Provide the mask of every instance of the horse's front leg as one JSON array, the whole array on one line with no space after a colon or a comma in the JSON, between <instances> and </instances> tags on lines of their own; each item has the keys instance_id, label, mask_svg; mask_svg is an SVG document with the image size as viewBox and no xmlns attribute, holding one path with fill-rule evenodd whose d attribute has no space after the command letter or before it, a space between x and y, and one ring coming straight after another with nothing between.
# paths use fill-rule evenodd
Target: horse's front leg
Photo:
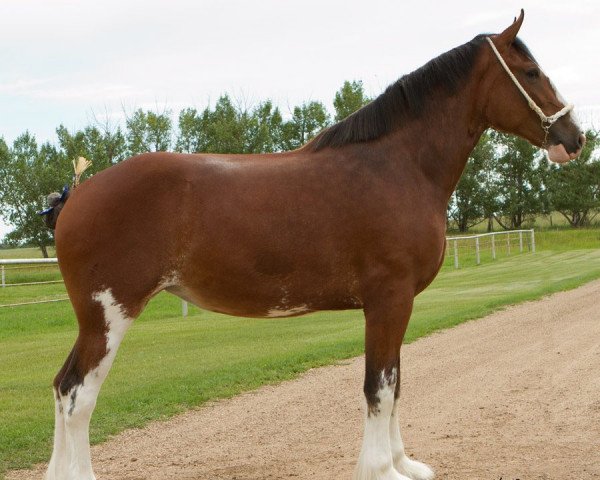
<instances>
[{"instance_id":1,"label":"horse's front leg","mask_svg":"<svg viewBox=\"0 0 600 480\"><path fill-rule=\"evenodd\" d=\"M430 480L434 478L434 472L430 467L421 462L410 459L405 452L400 430L398 409L399 399L400 375L398 375L398 386L395 398L394 405L390 421L390 438L393 461L394 466L398 472L414 480Z\"/></svg>"},{"instance_id":2,"label":"horse's front leg","mask_svg":"<svg viewBox=\"0 0 600 480\"><path fill-rule=\"evenodd\" d=\"M399 432L393 428L397 423L396 405L399 393L399 362L400 348L412 310L414 291L404 285L389 285L365 296L365 317L366 321L365 342L365 372L364 391L367 404L363 443L355 475L355 480L408 480L433 478L429 469L430 476L418 476L418 472L405 468L407 464Z\"/></svg>"}]
</instances>

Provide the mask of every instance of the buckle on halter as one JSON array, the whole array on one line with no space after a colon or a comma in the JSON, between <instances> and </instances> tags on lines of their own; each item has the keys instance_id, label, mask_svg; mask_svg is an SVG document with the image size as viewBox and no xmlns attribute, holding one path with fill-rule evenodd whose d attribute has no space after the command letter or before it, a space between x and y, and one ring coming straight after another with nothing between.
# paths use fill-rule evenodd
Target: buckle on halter
<instances>
[{"instance_id":1,"label":"buckle on halter","mask_svg":"<svg viewBox=\"0 0 600 480\"><path fill-rule=\"evenodd\" d=\"M547 119L541 119L541 127L544 132L545 132L544 139L542 143L542 148L546 149L548 145L547 143L549 132L550 129L554 122L553 122L546 118Z\"/></svg>"}]
</instances>

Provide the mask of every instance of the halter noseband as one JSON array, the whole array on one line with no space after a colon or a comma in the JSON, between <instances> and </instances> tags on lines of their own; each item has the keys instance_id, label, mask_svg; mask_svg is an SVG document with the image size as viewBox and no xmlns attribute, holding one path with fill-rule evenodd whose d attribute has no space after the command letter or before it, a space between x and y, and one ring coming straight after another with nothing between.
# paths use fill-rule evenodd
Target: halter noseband
<instances>
[{"instance_id":1,"label":"halter noseband","mask_svg":"<svg viewBox=\"0 0 600 480\"><path fill-rule=\"evenodd\" d=\"M541 121L541 127L545 132L545 136L543 146L546 147L546 142L549 132L549 130L554 123L573 109L573 104L566 105L560 110L551 116L547 116L524 89L510 69L498 51L490 37L486 37L487 42L489 43L498 60L504 69L527 101L529 106L539 117Z\"/></svg>"}]
</instances>

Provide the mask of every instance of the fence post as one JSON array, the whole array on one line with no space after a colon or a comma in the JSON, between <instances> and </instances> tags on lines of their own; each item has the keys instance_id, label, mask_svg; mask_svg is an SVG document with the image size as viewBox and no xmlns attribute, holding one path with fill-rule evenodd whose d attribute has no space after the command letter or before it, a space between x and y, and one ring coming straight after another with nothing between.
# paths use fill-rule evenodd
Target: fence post
<instances>
[{"instance_id":1,"label":"fence post","mask_svg":"<svg viewBox=\"0 0 600 480\"><path fill-rule=\"evenodd\" d=\"M187 317L188 315L188 302L184 300L182 300L182 315L183 317Z\"/></svg>"},{"instance_id":2,"label":"fence post","mask_svg":"<svg viewBox=\"0 0 600 480\"><path fill-rule=\"evenodd\" d=\"M510 233L507 233L507 255L510 255L511 250L510 239Z\"/></svg>"},{"instance_id":3,"label":"fence post","mask_svg":"<svg viewBox=\"0 0 600 480\"><path fill-rule=\"evenodd\" d=\"M1 267L1 284L3 288L6 286L5 271L5 267L3 264Z\"/></svg>"},{"instance_id":4,"label":"fence post","mask_svg":"<svg viewBox=\"0 0 600 480\"><path fill-rule=\"evenodd\" d=\"M476 251L476 264L479 265L480 263L480 248L479 237L476 237L476 243L475 241Z\"/></svg>"},{"instance_id":5,"label":"fence post","mask_svg":"<svg viewBox=\"0 0 600 480\"><path fill-rule=\"evenodd\" d=\"M458 257L458 251L457 244L457 240L454 240L453 242L454 256L454 264L455 268L459 268Z\"/></svg>"},{"instance_id":6,"label":"fence post","mask_svg":"<svg viewBox=\"0 0 600 480\"><path fill-rule=\"evenodd\" d=\"M522 231L519 231L519 250L521 254L523 251L523 244Z\"/></svg>"},{"instance_id":7,"label":"fence post","mask_svg":"<svg viewBox=\"0 0 600 480\"><path fill-rule=\"evenodd\" d=\"M494 261L496 258L495 241L495 234L492 234L491 237L492 258Z\"/></svg>"},{"instance_id":8,"label":"fence post","mask_svg":"<svg viewBox=\"0 0 600 480\"><path fill-rule=\"evenodd\" d=\"M532 253L535 253L535 234L533 228L531 231L531 249Z\"/></svg>"}]
</instances>

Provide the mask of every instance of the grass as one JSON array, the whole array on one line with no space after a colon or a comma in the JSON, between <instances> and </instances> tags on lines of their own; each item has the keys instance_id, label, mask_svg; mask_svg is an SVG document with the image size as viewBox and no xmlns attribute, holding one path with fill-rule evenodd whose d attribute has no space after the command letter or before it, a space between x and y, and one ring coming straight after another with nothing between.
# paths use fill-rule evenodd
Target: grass
<instances>
[{"instance_id":1,"label":"grass","mask_svg":"<svg viewBox=\"0 0 600 480\"><path fill-rule=\"evenodd\" d=\"M536 232L536 244L539 250L565 251L579 249L591 249L600 247L600 229L549 229Z\"/></svg>"},{"instance_id":2,"label":"grass","mask_svg":"<svg viewBox=\"0 0 600 480\"><path fill-rule=\"evenodd\" d=\"M362 353L364 323L361 311L323 312L299 318L257 320L229 317L192 309L188 318L173 317L180 309L179 299L161 293L150 304L128 333L101 393L91 426L91 441L97 443L126 428L142 426L151 420L165 418L213 399L229 397L264 384L289 379L312 367L333 363ZM538 298L546 294L575 287L600 276L600 230L538 234L538 253L503 257L475 267L457 269L445 267L432 285L417 300L405 341L410 342L428 333L480 317L505 305ZM76 325L69 302L0 309L0 471L0 479L6 470L26 467L49 458L53 431L53 404L50 388L51 380L63 362L76 336ZM53 295L62 286L31 287L34 294ZM3 290L0 294L0 304L6 303ZM26 287L9 287L6 291Z\"/></svg>"},{"instance_id":3,"label":"grass","mask_svg":"<svg viewBox=\"0 0 600 480\"><path fill-rule=\"evenodd\" d=\"M536 251L546 251L561 252L580 249L592 249L600 247L600 229L575 229L553 228L555 229L535 230L535 237ZM518 234L496 236L495 242L497 259L501 259L512 256L519 255L520 243ZM475 240L470 240L461 240L457 242L460 267L476 266ZM491 236L480 238L480 256L482 264L492 262L491 245ZM444 263L444 268L453 268L454 264L453 241L448 247ZM523 233L522 240L524 253L531 250L529 233ZM510 250L507 244L508 239L510 244ZM476 234L471 232L466 236Z\"/></svg>"},{"instance_id":4,"label":"grass","mask_svg":"<svg viewBox=\"0 0 600 480\"><path fill-rule=\"evenodd\" d=\"M0 248L0 258L6 259L19 258L42 258L42 253L40 249L36 248L29 247L27 248ZM55 256L55 251L54 247L48 247L48 254L51 258Z\"/></svg>"},{"instance_id":5,"label":"grass","mask_svg":"<svg viewBox=\"0 0 600 480\"><path fill-rule=\"evenodd\" d=\"M555 211L547 215L538 215L534 217L530 217L525 220L521 228L525 229L529 229L533 228L537 231L549 229L571 229L572 227L566 219L560 212ZM473 233L485 233L487 229L487 219L483 219L477 224L470 228L469 231ZM600 227L600 216L596 216L591 222L589 226L596 229ZM493 224L494 231L502 231L503 227L494 219ZM454 223L450 223L451 228L455 227Z\"/></svg>"}]
</instances>

